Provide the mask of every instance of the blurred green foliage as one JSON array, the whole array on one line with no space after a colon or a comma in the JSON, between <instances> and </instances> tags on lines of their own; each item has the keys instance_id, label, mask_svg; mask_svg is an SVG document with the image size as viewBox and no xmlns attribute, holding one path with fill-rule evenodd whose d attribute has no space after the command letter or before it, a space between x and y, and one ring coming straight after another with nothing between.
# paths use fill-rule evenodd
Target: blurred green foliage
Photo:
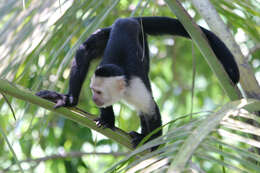
<instances>
[{"instance_id":1,"label":"blurred green foliage","mask_svg":"<svg viewBox=\"0 0 260 173\"><path fill-rule=\"evenodd\" d=\"M0 76L35 92L44 89L49 89L64 93L68 88L68 77L71 61L78 46L93 32L98 28L111 25L118 17L141 16L167 16L174 17L168 7L162 0L146 1L114 1L76 0L78 1L66 0L55 1L49 0L41 1L31 0L25 1L25 9L22 5L23 1L12 0L2 1L0 7ZM26 160L20 164L26 172L102 172L120 159L124 155L116 156L115 153L128 153L127 149L95 132L78 124L53 113L11 97L7 97L16 113L17 121L14 121L12 114L5 100L0 95L0 125L10 142L19 160ZM199 51L191 41L182 38L169 36L149 37L151 61L151 70L150 75L155 98L160 108L164 123L191 112L191 106L193 112L211 111L229 101ZM240 45L242 50L254 68L256 76L260 81L260 54L259 49L249 52L259 45L260 34L259 20L260 14L259 2L252 0L248 1L242 0L213 0L212 2L228 25ZM139 118L133 110L124 104L115 104L116 125L126 131L139 130ZM0 134L0 172L16 172L18 168L13 157L6 144L4 139ZM94 114L99 114L98 110L90 99L89 78L98 62L96 60L92 65L82 91L78 107ZM27 160L58 154L70 153L77 151L99 153L102 155L86 154L82 157L51 158L41 161L31 161ZM207 27L189 1L182 1L183 5L196 22ZM206 172L219 172L222 168L216 164L201 160L197 161ZM195 87L192 88L193 67L196 69ZM188 120L183 120L178 123L183 124ZM194 91L194 98L191 97ZM102 154L103 152L112 154Z\"/></svg>"}]
</instances>

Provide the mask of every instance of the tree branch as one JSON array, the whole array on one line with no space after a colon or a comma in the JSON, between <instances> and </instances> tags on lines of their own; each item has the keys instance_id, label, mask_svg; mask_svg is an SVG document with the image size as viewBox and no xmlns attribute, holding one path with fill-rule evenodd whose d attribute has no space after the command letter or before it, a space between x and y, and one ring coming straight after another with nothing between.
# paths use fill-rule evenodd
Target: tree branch
<instances>
[{"instance_id":1,"label":"tree branch","mask_svg":"<svg viewBox=\"0 0 260 173\"><path fill-rule=\"evenodd\" d=\"M49 160L59 159L72 158L76 158L81 157L87 155L110 155L115 157L124 156L130 153L124 152L109 152L111 153L105 152L79 152L75 151L77 152L60 153L38 158L27 158L29 159L19 161L20 165L22 163L30 163L32 162L37 165L41 162L43 162ZM12 167L16 165L17 164L12 164L14 165L11 165L2 171L1 173L8 172Z\"/></svg>"},{"instance_id":2,"label":"tree branch","mask_svg":"<svg viewBox=\"0 0 260 173\"><path fill-rule=\"evenodd\" d=\"M75 152L62 153L56 154L51 155L39 158L31 158L24 160L20 161L20 163L29 162L38 162L38 163L43 161L57 159L61 159L73 157L73 158L77 157L81 157L85 155L111 155L115 157L124 156L128 154L127 152L110 152L112 153L104 152L79 152L75 151Z\"/></svg>"},{"instance_id":3,"label":"tree branch","mask_svg":"<svg viewBox=\"0 0 260 173\"><path fill-rule=\"evenodd\" d=\"M99 132L105 136L112 139L117 142L126 147L130 149L134 149L133 148L131 141L131 137L127 133L122 130L118 128L115 128L115 130L110 130L112 129L106 128L106 129L98 127L94 120L98 117L95 115L91 115L90 113L84 112L77 108L69 108L61 107L63 108L54 109L54 103L51 102L34 95L34 94L16 85L12 84L6 80L0 79L0 92L9 95L36 105L40 106L53 112L58 113L63 116L84 126L90 128Z\"/></svg>"}]
</instances>

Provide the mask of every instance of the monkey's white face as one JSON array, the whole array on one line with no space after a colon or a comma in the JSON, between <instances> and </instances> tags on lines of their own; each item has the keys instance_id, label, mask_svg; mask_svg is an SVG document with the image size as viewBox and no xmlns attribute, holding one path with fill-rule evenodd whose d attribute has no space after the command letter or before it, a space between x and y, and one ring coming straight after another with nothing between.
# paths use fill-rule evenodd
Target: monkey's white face
<instances>
[{"instance_id":1,"label":"monkey's white face","mask_svg":"<svg viewBox=\"0 0 260 173\"><path fill-rule=\"evenodd\" d=\"M106 107L111 105L119 101L123 98L125 91L126 86L124 78L124 76L108 77L97 77L94 75L91 79L90 87L92 91L93 96L92 97L93 100L98 107Z\"/></svg>"}]
</instances>

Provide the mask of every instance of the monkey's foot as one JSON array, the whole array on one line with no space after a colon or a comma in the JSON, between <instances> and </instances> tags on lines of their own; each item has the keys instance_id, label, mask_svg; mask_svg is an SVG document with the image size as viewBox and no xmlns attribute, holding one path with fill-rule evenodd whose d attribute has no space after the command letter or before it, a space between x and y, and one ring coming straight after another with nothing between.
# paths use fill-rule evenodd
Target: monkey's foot
<instances>
[{"instance_id":1,"label":"monkey's foot","mask_svg":"<svg viewBox=\"0 0 260 173\"><path fill-rule=\"evenodd\" d=\"M129 133L127 133L131 136L132 140L132 143L134 148L136 148L141 141L142 141L145 136L145 135L137 133L138 132L132 131ZM156 151L154 150L158 149L159 145L157 146L155 146L151 148L151 151ZM146 141L145 142L145 143L149 141L150 140Z\"/></svg>"},{"instance_id":2,"label":"monkey's foot","mask_svg":"<svg viewBox=\"0 0 260 173\"><path fill-rule=\"evenodd\" d=\"M136 148L138 145L142 140L145 136L142 134L140 134L134 131L130 131L132 132L129 132L130 137L131 135L133 147Z\"/></svg>"},{"instance_id":3,"label":"monkey's foot","mask_svg":"<svg viewBox=\"0 0 260 173\"><path fill-rule=\"evenodd\" d=\"M115 127L114 124L101 118L98 118L93 121L95 121L97 126L100 127L105 128L109 128L113 130L114 130Z\"/></svg>"}]
</instances>

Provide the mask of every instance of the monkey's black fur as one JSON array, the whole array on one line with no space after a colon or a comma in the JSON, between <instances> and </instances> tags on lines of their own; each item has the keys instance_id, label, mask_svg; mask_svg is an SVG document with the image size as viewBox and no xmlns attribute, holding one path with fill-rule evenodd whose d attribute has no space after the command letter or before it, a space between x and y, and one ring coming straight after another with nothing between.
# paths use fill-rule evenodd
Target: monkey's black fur
<instances>
[{"instance_id":1,"label":"monkey's black fur","mask_svg":"<svg viewBox=\"0 0 260 173\"><path fill-rule=\"evenodd\" d=\"M65 106L74 106L77 104L80 91L89 67L91 61L96 58L103 55L102 61L95 72L96 76L108 77L121 75L125 76L126 81L128 84L132 77L139 77L149 92L152 92L148 75L149 71L149 53L146 35L155 35L170 34L190 38L190 37L180 22L176 19L165 17L139 17L137 18L133 18L117 19L115 23L110 27L104 28L89 37L77 50L71 69L68 95L61 94L50 91L39 92L37 95L50 100L55 100L56 104L56 107ZM237 65L232 54L221 40L213 33L201 27L200 27L207 38L211 47L228 74L231 80L236 84L239 80L239 73ZM132 131L130 134L133 138L134 147L142 140L144 136L161 126L161 116L158 107L154 101L155 106L149 115L141 112L140 117L142 130L141 134ZM101 108L101 115L97 122L99 126L113 128L115 119L112 106L109 106L105 108ZM160 130L150 138L152 139L161 135L162 131Z\"/></svg>"},{"instance_id":2,"label":"monkey's black fur","mask_svg":"<svg viewBox=\"0 0 260 173\"><path fill-rule=\"evenodd\" d=\"M107 65L103 65L99 67L95 70L95 74L96 76L105 77L109 77L120 76L124 75L124 73L122 69L117 66L113 64L105 64Z\"/></svg>"}]
</instances>

